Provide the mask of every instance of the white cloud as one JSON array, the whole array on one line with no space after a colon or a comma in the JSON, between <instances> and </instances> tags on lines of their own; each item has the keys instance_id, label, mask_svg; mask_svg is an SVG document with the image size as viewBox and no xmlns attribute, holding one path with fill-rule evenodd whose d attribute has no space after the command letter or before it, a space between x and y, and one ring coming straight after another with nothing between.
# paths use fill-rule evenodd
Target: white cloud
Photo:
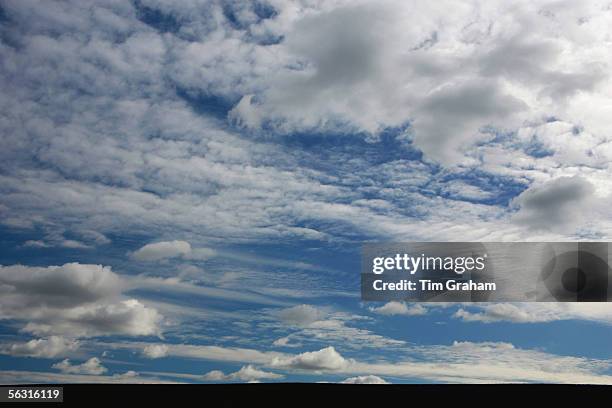
<instances>
[{"instance_id":1,"label":"white cloud","mask_svg":"<svg viewBox=\"0 0 612 408\"><path fill-rule=\"evenodd\" d=\"M176 241L161 242L148 244L139 249L132 254L132 258L141 261L157 261L165 259L188 255L191 251L191 246L188 242L175 240Z\"/></svg>"},{"instance_id":2,"label":"white cloud","mask_svg":"<svg viewBox=\"0 0 612 408\"><path fill-rule=\"evenodd\" d=\"M69 339L58 336L51 336L47 338L35 339L22 343L16 343L0 346L0 353L15 356L21 356L45 358L51 358L61 356L76 350L79 346L79 342L73 339Z\"/></svg>"},{"instance_id":3,"label":"white cloud","mask_svg":"<svg viewBox=\"0 0 612 408\"><path fill-rule=\"evenodd\" d=\"M351 373L361 373L371 375L421 379L448 382L484 383L501 382L531 382L608 384L612 383L612 376L606 374L610 368L610 361L566 356L559 356L536 350L520 349L508 343L491 343L455 342L449 346L425 346L415 347L410 354L416 358L405 361L381 362L368 363L350 360L344 367L339 368L336 372Z\"/></svg>"},{"instance_id":4,"label":"white cloud","mask_svg":"<svg viewBox=\"0 0 612 408\"><path fill-rule=\"evenodd\" d=\"M317 371L324 370L339 370L345 367L349 362L336 351L334 347L330 346L317 351L311 352L307 352L291 357L284 357L276 358L271 362L271 366L276 367L281 367L305 370L313 370Z\"/></svg>"},{"instance_id":5,"label":"white cloud","mask_svg":"<svg viewBox=\"0 0 612 408\"><path fill-rule=\"evenodd\" d=\"M189 242L177 240L172 241L164 241L145 245L131 254L132 258L138 261L144 261L149 262L180 257L187 260L205 260L213 257L216 253L213 249L207 248L192 248Z\"/></svg>"},{"instance_id":6,"label":"white cloud","mask_svg":"<svg viewBox=\"0 0 612 408\"><path fill-rule=\"evenodd\" d=\"M176 383L175 381L163 380L153 376L148 376L134 375L133 370L122 374L108 375L74 374L17 370L4 370L0 372L0 381L4 384L25 384L30 383L34 384L45 383L50 383L54 384L63 383L78 383L131 384L148 384L171 383Z\"/></svg>"},{"instance_id":7,"label":"white cloud","mask_svg":"<svg viewBox=\"0 0 612 408\"><path fill-rule=\"evenodd\" d=\"M225 113L234 102L233 117L242 115L244 122L285 133L293 129L322 128L357 134L372 133L409 122L414 126L398 138L413 141L426 155L447 163L469 160L485 171L536 188L546 180L579 174L597 187L601 200L609 196L610 129L608 47L604 47L611 14L602 4L568 1L562 11L548 2L508 6L503 1L466 4L340 1L294 8L290 3L275 3L272 18L259 19L249 3L235 3L247 17L240 28L228 21L219 2L190 6L152 4L153 9L181 18L182 27L164 34L139 21L133 4L85 7L77 2L58 12L53 4L33 15L18 1L4 7L24 45L16 52L13 47L2 47L4 94L1 127L6 139L2 159L8 164L2 178L1 219L10 227L61 225L70 239L88 246L102 245L113 234L129 230L169 239L189 237L193 258L207 258L211 253L196 254L200 245L210 242L249 242L282 238L343 239L355 232L400 240L475 240L550 239L588 232L605 237L612 229L608 224L570 226L562 231L534 231L510 216L505 206L475 205L468 201L508 196L502 180L491 181L488 190L454 181L439 189L449 193L448 200L426 189L435 174L418 161L392 160L376 166L361 157L362 151L345 154L330 149L334 167L307 151L286 149L276 135L255 139L207 111L210 106ZM534 157L525 152L533 139L553 152L547 157ZM496 140L488 124L503 129L506 141ZM185 248L174 245L168 256L183 256ZM72 23L49 17L49 13L69 15ZM59 241L35 238L29 241L58 246ZM364 206L364 194L378 196ZM360 21L378 29L360 30ZM67 115L67 112L96 112L91 115ZM42 76L49 94L37 85ZM165 256L155 250L146 256Z\"/></svg>"},{"instance_id":8,"label":"white cloud","mask_svg":"<svg viewBox=\"0 0 612 408\"><path fill-rule=\"evenodd\" d=\"M154 344L150 345L147 345L143 350L143 355L144 355L149 358L153 359L160 358L167 356L168 352L168 346L164 344Z\"/></svg>"},{"instance_id":9,"label":"white cloud","mask_svg":"<svg viewBox=\"0 0 612 408\"><path fill-rule=\"evenodd\" d=\"M0 280L3 292L1 303L3 310L15 310L29 306L71 306L100 300L107 297L115 296L121 292L123 283L120 277L113 272L110 267L73 263L68 263L61 266L37 267L32 267L20 265L6 266L0 266Z\"/></svg>"},{"instance_id":10,"label":"white cloud","mask_svg":"<svg viewBox=\"0 0 612 408\"><path fill-rule=\"evenodd\" d=\"M166 343L167 349L167 356L191 359L198 359L214 361L235 362L240 362L254 364L263 364L268 363L277 357L283 357L287 354L270 351L262 351L246 348L226 347L203 345L179 344L174 344ZM119 343L100 343L99 347L109 349L131 350L137 347L137 351L142 352L146 347L162 344L156 343L130 342L123 342Z\"/></svg>"},{"instance_id":11,"label":"white cloud","mask_svg":"<svg viewBox=\"0 0 612 408\"><path fill-rule=\"evenodd\" d=\"M589 303L533 302L531 303L495 303L479 305L465 305L454 314L455 317L468 322L478 322L489 323L506 321L516 323L538 323L565 320L585 320L608 324L612 324L612 305L605 303Z\"/></svg>"},{"instance_id":12,"label":"white cloud","mask_svg":"<svg viewBox=\"0 0 612 408\"><path fill-rule=\"evenodd\" d=\"M448 3L407 3L399 1L369 2L341 2L297 12L290 7L279 7L277 20L265 23L282 31L285 41L273 47L284 70L274 66L267 59L256 60L256 66L267 68L256 78L258 103L250 94L235 107L235 114L245 113L244 123L256 126L267 118L282 130L332 127L340 122L349 122L355 129L375 133L384 126L396 126L408 120L414 123L415 142L431 157L447 161L461 161L462 152L483 136L478 130L490 125L506 128L519 128L525 119L535 119L542 115L568 117L580 123L588 117L595 128L602 128L604 117L601 113L590 115L576 103L581 95L599 95L611 86L605 71L607 51L600 44L611 16L603 4L591 3L587 6L570 0L562 11L551 2L523 3L511 6L502 2ZM272 70L277 70L276 75L263 76ZM363 31L364 20L371 29Z\"/></svg>"},{"instance_id":13,"label":"white cloud","mask_svg":"<svg viewBox=\"0 0 612 408\"><path fill-rule=\"evenodd\" d=\"M254 382L262 380L279 379L283 378L283 375L271 372L267 372L259 369L251 365L246 365L239 370L233 373L225 374L221 371L217 370L210 371L204 375L204 380L217 382L232 381Z\"/></svg>"},{"instance_id":14,"label":"white cloud","mask_svg":"<svg viewBox=\"0 0 612 408\"><path fill-rule=\"evenodd\" d=\"M25 247L46 248L51 247L51 245L41 240L29 240L23 243Z\"/></svg>"},{"instance_id":15,"label":"white cloud","mask_svg":"<svg viewBox=\"0 0 612 408\"><path fill-rule=\"evenodd\" d=\"M241 27L231 24L217 1L198 6L150 5L161 12L181 17L182 27L163 35L139 21L133 4L85 7L77 2L68 7L48 5L33 15L22 1L6 5L12 28L24 41L18 52L12 47L2 46L4 96L2 106L3 162L9 163L2 179L1 218L6 225L36 227L59 223L73 240L91 246L104 244L106 235L129 230L157 236L188 236L193 247L209 241L239 242L280 238L340 239L350 227L366 234L401 239L544 239L574 234L574 229L535 235L524 225L511 220L504 207L471 205L462 200L487 197L481 189L448 187L452 200L419 192L434 175L402 159L374 166L351 153L351 172L342 171L343 158L334 156L335 167L317 166L319 157L288 151L272 138L252 138L203 112L202 94L224 103L233 102L247 125L270 124L281 133L300 128L330 128L359 135L410 121L414 126L402 138L412 140L431 157L450 162L469 159L484 171L536 186L547 179L580 174L596 186L604 200L609 186L609 110L608 47L604 46L612 15L602 4L568 1L562 10L548 2L510 6L502 2L455 4L338 1L295 8L291 3L275 3L272 18L256 19L250 4L236 3L247 17ZM523 151L533 138L553 152L549 157L534 157ZM488 143L493 136L485 131L488 125L497 125L509 135L507 142ZM367 190L381 203L375 208L358 204ZM605 236L612 228L604 221L594 231ZM360 30L360 20L378 29ZM59 243L37 238L30 241L51 245ZM96 112L91 115L67 115L67 112ZM315 227L304 228L304 220L314 220ZM46 93L37 85L44 77ZM86 231L102 234L97 239Z\"/></svg>"},{"instance_id":16,"label":"white cloud","mask_svg":"<svg viewBox=\"0 0 612 408\"><path fill-rule=\"evenodd\" d=\"M23 245L25 247L40 248L52 248L56 247L74 249L90 249L96 246L105 245L111 242L105 235L97 231L89 229L83 229L77 228L72 232L82 240L68 239L64 236L65 230L57 225L43 225L43 230L45 231L45 235L43 239L35 240L26 240Z\"/></svg>"},{"instance_id":17,"label":"white cloud","mask_svg":"<svg viewBox=\"0 0 612 408\"><path fill-rule=\"evenodd\" d=\"M169 345L169 355L213 361L223 361L258 365L272 368L279 371L298 372L303 375L318 375L323 372L330 374L344 374L354 377L374 375L383 378L387 377L429 381L477 383L515 383L519 382L584 384L612 384L612 376L608 373L612 367L609 360L551 354L537 349L523 349L505 342L468 342L456 341L449 345L410 345L405 347L401 355L396 354L392 361L379 360L365 361L343 357L334 347L329 346L317 351L294 354L268 352L251 349L243 349L208 346L180 345ZM105 343L106 348L134 349L140 350L144 347L143 343L122 342L113 344ZM224 373L214 372L210 376L220 378ZM190 375L184 378L197 379ZM172 377L182 377L166 373Z\"/></svg>"},{"instance_id":18,"label":"white cloud","mask_svg":"<svg viewBox=\"0 0 612 408\"><path fill-rule=\"evenodd\" d=\"M419 304L414 304L409 307L403 302L391 301L382 306L378 307L370 307L369 309L371 312L383 315L395 315L414 316L423 315L427 314L427 309Z\"/></svg>"},{"instance_id":19,"label":"white cloud","mask_svg":"<svg viewBox=\"0 0 612 408\"><path fill-rule=\"evenodd\" d=\"M192 260L206 260L216 255L216 251L212 249L208 248L192 248L192 250L189 254L185 256L185 259Z\"/></svg>"},{"instance_id":20,"label":"white cloud","mask_svg":"<svg viewBox=\"0 0 612 408\"><path fill-rule=\"evenodd\" d=\"M103 366L98 358L93 357L88 360L80 364L73 365L68 359L62 361L53 365L52 367L66 374L75 374L96 375L100 375L108 371L106 367Z\"/></svg>"},{"instance_id":21,"label":"white cloud","mask_svg":"<svg viewBox=\"0 0 612 408\"><path fill-rule=\"evenodd\" d=\"M99 245L127 231L170 240L136 250L144 260L205 259L213 255L202 243L276 242L280 239L341 240L359 235L409 240L548 240L588 233L601 238L611 235L610 210L596 204L609 202L611 144L609 58L610 11L597 2L527 3L478 2L451 6L444 3L387 4L337 1L296 6L278 1L274 18L259 20L246 10L238 16L245 29L230 25L216 1L202 6L153 4L186 22L176 33L161 34L137 21L133 3L94 6L78 2L31 7L26 1L3 4L19 48L1 43L0 152L0 220L10 228L37 228L57 223L67 230L28 241L32 247ZM44 335L158 334L161 316L135 299L127 299L109 267L69 264L60 267L38 268L13 266L0 268L0 317L27 322L23 330ZM330 150L328 162L308 152L291 151L277 141L277 134L251 138L203 112L200 94L236 102L230 118L251 129L263 125L282 133L312 128L368 135L372 143L378 130L410 121L414 125L401 139L413 141L427 156L449 164L469 160L497 178L487 184L502 191L507 179L529 188L513 202L519 212L513 218L504 205L476 205L462 200L507 196L441 180L436 186L452 196L448 200L429 190L434 176L424 163L396 159L376 166L356 153ZM289 338L302 342L306 337L339 344L402 344L347 325L348 319L306 306L285 313L286 322L300 329ZM610 322L605 306L558 310L502 306L490 309L466 308L456 316L468 320L548 321L573 318ZM152 278L142 285L227 299L279 304L279 299ZM168 354L223 359L242 358L265 363L272 354L265 352L182 346L168 349ZM421 378L445 378L436 367L406 365L399 372ZM490 367L492 379L522 378L518 369L501 374ZM538 369L524 377L541 382L555 377ZM538 158L526 150L539 143L550 153ZM493 140L488 124L502 129L507 141ZM484 378L451 366L454 378ZM569 381L592 378L561 371L558 378ZM559 231L532 230L557 223L564 225ZM446 175L470 171L470 167L442 171ZM268 293L288 293L274 286ZM362 30L364 20L373 30ZM600 217L593 226L591 213Z\"/></svg>"},{"instance_id":22,"label":"white cloud","mask_svg":"<svg viewBox=\"0 0 612 408\"><path fill-rule=\"evenodd\" d=\"M63 240L60 244L59 246L67 248L78 249L83 249L90 248L89 246L78 241L74 240Z\"/></svg>"},{"instance_id":23,"label":"white cloud","mask_svg":"<svg viewBox=\"0 0 612 408\"><path fill-rule=\"evenodd\" d=\"M79 306L75 308L62 311L63 314L49 317L45 321L33 320L24 326L23 330L34 334L45 335L55 333L69 333L75 336L83 337L90 336L103 336L117 334L132 336L161 335L161 327L162 317L155 309L147 307L136 299L127 299L110 304L98 304Z\"/></svg>"},{"instance_id":24,"label":"white cloud","mask_svg":"<svg viewBox=\"0 0 612 408\"><path fill-rule=\"evenodd\" d=\"M367 347L378 348L382 347L389 348L400 347L404 345L404 341L385 337L374 333L368 329L354 326L368 319L367 317L342 312L334 311L330 308L317 307L312 305L302 304L270 313L275 317L279 318L283 324L282 328L288 327L295 331L285 337L274 341L273 345L288 347L292 347L306 343L318 343L341 342L351 348L362 348ZM264 320L263 327L270 327L270 323Z\"/></svg>"},{"instance_id":25,"label":"white cloud","mask_svg":"<svg viewBox=\"0 0 612 408\"><path fill-rule=\"evenodd\" d=\"M316 307L309 305L304 304L284 309L278 312L278 316L286 323L292 325L308 325L320 320L322 320L326 317L327 313Z\"/></svg>"},{"instance_id":26,"label":"white cloud","mask_svg":"<svg viewBox=\"0 0 612 408\"><path fill-rule=\"evenodd\" d=\"M120 374L116 375L116 377L123 379L130 379L135 378L139 376L139 373L135 371L131 370L130 370Z\"/></svg>"},{"instance_id":27,"label":"white cloud","mask_svg":"<svg viewBox=\"0 0 612 408\"><path fill-rule=\"evenodd\" d=\"M595 195L595 188L589 180L578 176L555 179L541 185L535 185L526 190L513 200L513 204L519 209L515 217L518 221L527 225L532 228L540 229L557 230L582 224L586 221L591 222L598 222L602 217L598 210L602 198Z\"/></svg>"},{"instance_id":28,"label":"white cloud","mask_svg":"<svg viewBox=\"0 0 612 408\"><path fill-rule=\"evenodd\" d=\"M259 113L252 103L253 95L245 95L233 109L228 114L229 120L234 122L237 126L251 128L258 128L261 124L261 118Z\"/></svg>"},{"instance_id":29,"label":"white cloud","mask_svg":"<svg viewBox=\"0 0 612 408\"><path fill-rule=\"evenodd\" d=\"M610 367L610 361L556 355L536 350L520 349L508 343L489 343L455 342L449 346L422 346L415 350L421 361L412 361L392 363L357 363L351 366L352 370L379 375L408 377L450 382L486 383L491 382L581 383L604 384L612 383L612 376L607 374Z\"/></svg>"},{"instance_id":30,"label":"white cloud","mask_svg":"<svg viewBox=\"0 0 612 408\"><path fill-rule=\"evenodd\" d=\"M275 340L274 340L273 344L274 346L283 347L293 347L298 346L293 343L290 343L291 339L290 336L286 336L284 337L279 338Z\"/></svg>"},{"instance_id":31,"label":"white cloud","mask_svg":"<svg viewBox=\"0 0 612 408\"><path fill-rule=\"evenodd\" d=\"M489 125L496 125L502 127L508 126L508 119L518 112L526 109L525 103L503 91L498 81L484 80L480 77L465 81L452 82L432 89L424 104L418 108L415 121L415 143L429 156L439 160L444 164L453 164L462 160L463 152L476 141L485 140L486 136L478 134L479 128Z\"/></svg>"},{"instance_id":32,"label":"white cloud","mask_svg":"<svg viewBox=\"0 0 612 408\"><path fill-rule=\"evenodd\" d=\"M125 298L121 293L126 287L126 282L109 267L88 264L70 263L61 266L33 267L20 265L0 266L0 316L25 322L22 330L39 335L61 335L73 337L119 334L139 336L159 334L162 317L155 309L146 307L136 299Z\"/></svg>"},{"instance_id":33,"label":"white cloud","mask_svg":"<svg viewBox=\"0 0 612 408\"><path fill-rule=\"evenodd\" d=\"M454 198L477 200L484 200L493 198L495 196L491 192L485 191L478 187L461 181L451 182L453 181L445 183L442 187L442 191L447 194Z\"/></svg>"},{"instance_id":34,"label":"white cloud","mask_svg":"<svg viewBox=\"0 0 612 408\"><path fill-rule=\"evenodd\" d=\"M377 376L373 375L366 375L364 376L350 377L340 382L346 384L388 384L390 383L381 378Z\"/></svg>"},{"instance_id":35,"label":"white cloud","mask_svg":"<svg viewBox=\"0 0 612 408\"><path fill-rule=\"evenodd\" d=\"M227 289L211 286L206 286L190 283L174 277L169 278L155 277L139 275L140 276L124 276L124 280L128 283L130 289L164 290L164 292L194 295L209 298L213 298L230 300L238 302L248 302L257 304L276 305L288 305L287 301L277 299L240 289Z\"/></svg>"}]
</instances>

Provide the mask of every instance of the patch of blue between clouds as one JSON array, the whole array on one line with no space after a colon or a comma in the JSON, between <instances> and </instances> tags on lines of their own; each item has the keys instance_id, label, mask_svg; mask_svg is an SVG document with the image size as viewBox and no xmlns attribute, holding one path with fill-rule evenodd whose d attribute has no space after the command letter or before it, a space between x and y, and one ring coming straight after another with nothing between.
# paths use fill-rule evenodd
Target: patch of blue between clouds
<instances>
[{"instance_id":1,"label":"patch of blue between clouds","mask_svg":"<svg viewBox=\"0 0 612 408\"><path fill-rule=\"evenodd\" d=\"M8 18L4 9L0 3L0 23L2 23L8 20Z\"/></svg>"},{"instance_id":2,"label":"patch of blue between clouds","mask_svg":"<svg viewBox=\"0 0 612 408\"><path fill-rule=\"evenodd\" d=\"M136 10L138 19L145 24L162 33L177 33L181 28L182 24L180 20L176 17L166 13L163 13L160 9L148 7L140 1L136 0L133 3Z\"/></svg>"},{"instance_id":3,"label":"patch of blue between clouds","mask_svg":"<svg viewBox=\"0 0 612 408\"><path fill-rule=\"evenodd\" d=\"M229 99L229 98L213 94L190 90L185 88L177 87L176 92L177 96L188 104L188 105L195 113L210 116L219 119L226 119L229 112L238 101L238 98Z\"/></svg>"},{"instance_id":4,"label":"patch of blue between clouds","mask_svg":"<svg viewBox=\"0 0 612 408\"><path fill-rule=\"evenodd\" d=\"M528 186L524 183L516 180L510 177L497 175L474 168L470 168L456 173L450 173L442 175L439 179L442 184L454 181L461 181L469 185L476 187L484 192L489 193L486 198L478 198L462 197L461 200L474 203L506 207L512 199L524 191ZM438 190L429 194L433 196L439 196L452 199L452 195L443 191Z\"/></svg>"}]
</instances>

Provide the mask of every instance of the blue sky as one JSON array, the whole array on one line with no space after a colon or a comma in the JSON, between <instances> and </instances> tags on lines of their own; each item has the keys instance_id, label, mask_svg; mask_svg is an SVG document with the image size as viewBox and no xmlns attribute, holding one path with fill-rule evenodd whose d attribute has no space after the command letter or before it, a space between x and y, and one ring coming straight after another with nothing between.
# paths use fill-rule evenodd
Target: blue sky
<instances>
[{"instance_id":1,"label":"blue sky","mask_svg":"<svg viewBox=\"0 0 612 408\"><path fill-rule=\"evenodd\" d=\"M612 382L609 340L612 309L606 304L517 303L443 304L362 303L359 296L360 246L365 242L606 240L610 234L610 113L609 42L611 12L599 2L465 2L457 3L337 1L238 1L30 2L6 0L0 6L0 248L0 382L248 382L252 381L409 382Z\"/></svg>"}]
</instances>

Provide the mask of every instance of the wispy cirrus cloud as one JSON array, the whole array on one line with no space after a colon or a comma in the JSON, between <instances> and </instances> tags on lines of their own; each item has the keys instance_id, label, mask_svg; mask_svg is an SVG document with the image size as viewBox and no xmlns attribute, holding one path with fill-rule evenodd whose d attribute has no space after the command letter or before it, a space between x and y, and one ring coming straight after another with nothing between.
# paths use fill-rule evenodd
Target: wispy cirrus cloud
<instances>
[{"instance_id":1,"label":"wispy cirrus cloud","mask_svg":"<svg viewBox=\"0 0 612 408\"><path fill-rule=\"evenodd\" d=\"M537 303L496 303L481 305L465 305L454 313L453 317L469 322L477 322L488 323L501 322L524 323L537 323L567 320L583 320L608 324L612 324L612 306L607 303L553 303L539 302Z\"/></svg>"},{"instance_id":2,"label":"wispy cirrus cloud","mask_svg":"<svg viewBox=\"0 0 612 408\"><path fill-rule=\"evenodd\" d=\"M387 378L431 380L444 382L499 383L515 382L608 384L612 382L612 377L609 373L610 360L558 355L538 350L518 348L509 343L499 342L466 342L456 341L448 345L439 345L417 346L407 348L404 359L365 361L346 357L332 346L317 350L294 354L263 352L251 349L214 348L203 346L169 346L169 354L184 357L202 359L212 361L232 361L269 367L281 372L298 372L305 375L317 375L338 376L344 375L365 376L374 376ZM168 378L182 378L181 373L167 373L155 373ZM121 344L114 347L141 347L136 344ZM220 377L223 373L215 372L215 376Z\"/></svg>"}]
</instances>

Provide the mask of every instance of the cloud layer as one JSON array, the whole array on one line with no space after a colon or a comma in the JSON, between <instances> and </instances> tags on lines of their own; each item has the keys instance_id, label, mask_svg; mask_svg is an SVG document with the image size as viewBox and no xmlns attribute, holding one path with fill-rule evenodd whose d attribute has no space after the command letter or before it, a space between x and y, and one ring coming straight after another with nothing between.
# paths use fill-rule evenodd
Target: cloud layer
<instances>
[{"instance_id":1,"label":"cloud layer","mask_svg":"<svg viewBox=\"0 0 612 408\"><path fill-rule=\"evenodd\" d=\"M559 320L586 320L608 325L612 320L608 305L498 304L420 306L396 302L363 308L356 303L353 259L358 244L368 241L500 241L605 239L611 236L612 152L610 50L612 11L605 1L475 1L465 2L308 0L119 2L6 0L0 7L0 224L4 267L0 265L0 320L7 337L0 346L3 359L31 358L44 371L0 371L2 382L46 381L59 382L258 381L308 378L351 383L378 383L403 381L611 383L608 359L567 355L571 342L550 352L505 339L506 333L487 332L489 342L467 342L448 337L430 344L441 323L463 325L465 338L477 338L485 325L528 323L534 327ZM123 359L150 367L172 367L186 361L208 364L183 373L134 372ZM423 335L391 325L405 321L427 329Z\"/></svg>"},{"instance_id":2,"label":"cloud layer","mask_svg":"<svg viewBox=\"0 0 612 408\"><path fill-rule=\"evenodd\" d=\"M402 239L541 239L588 234L606 236L610 228L607 222L594 224L570 203L556 210L557 219L574 220L557 229L544 222L524 224L536 218L532 192L515 201L520 217L506 204L525 187L536 193L578 175L585 188L583 202L603 201L611 192L608 166L610 155L608 47L604 46L611 14L604 4L568 1L563 8L552 2L520 2L512 6L499 2L430 5L424 2L333 2L325 4L276 1L267 4L273 12L262 16L250 2L236 2L232 13L219 1L183 5L178 3L92 4L77 2L68 7L52 2L32 14L27 2L5 3L0 80L5 90L0 101L4 137L1 212L4 226L44 231L39 238L23 241L28 247L85 249L108 244L110 235L127 231L157 239L133 256L156 260L164 250L175 258L190 251L181 242L189 242L197 248L208 242L239 242L279 238L338 241L356 233ZM306 133L340 135L338 142L323 149L330 157L286 144L318 142ZM142 6L154 11L173 28L143 18ZM474 165L484 174L476 180L465 179ZM383 142L392 130L395 145L388 151ZM448 169L440 175L429 161L435 160ZM211 254L191 249L191 257L206 258ZM415 160L415 150L424 152L426 165ZM372 160L371 150L380 149L383 159ZM610 212L603 207L599 214L607 220ZM518 186L507 191L509 181ZM361 29L365 20L372 29Z\"/></svg>"}]
</instances>

